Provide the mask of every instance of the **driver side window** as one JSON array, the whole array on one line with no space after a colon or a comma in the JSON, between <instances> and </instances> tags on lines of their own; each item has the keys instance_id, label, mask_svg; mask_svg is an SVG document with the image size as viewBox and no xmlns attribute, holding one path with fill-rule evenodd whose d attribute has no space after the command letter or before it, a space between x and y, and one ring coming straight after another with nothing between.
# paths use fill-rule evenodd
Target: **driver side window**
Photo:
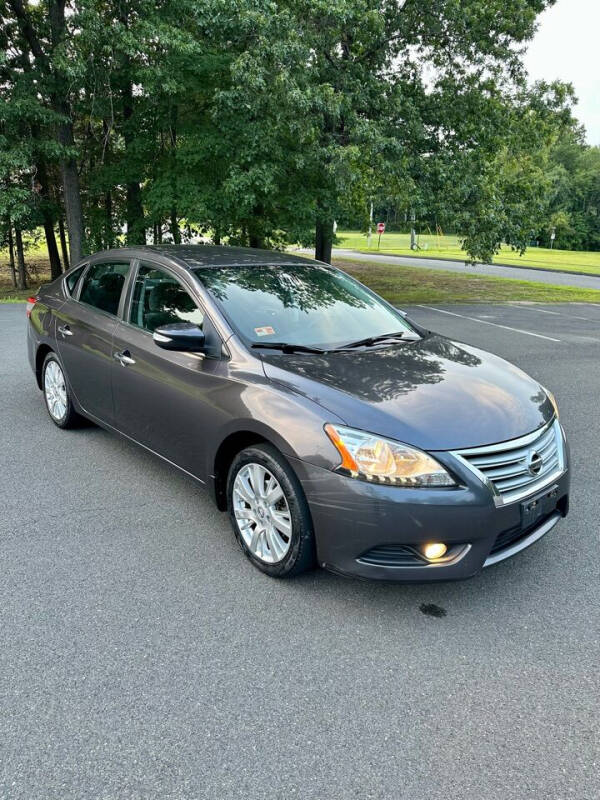
<instances>
[{"instance_id":1,"label":"driver side window","mask_svg":"<svg viewBox=\"0 0 600 800\"><path fill-rule=\"evenodd\" d=\"M168 273L158 268L141 265L138 270L133 291L129 320L131 324L150 332L161 326L181 322L191 322L202 328L204 319L203 313L177 279Z\"/></svg>"}]
</instances>

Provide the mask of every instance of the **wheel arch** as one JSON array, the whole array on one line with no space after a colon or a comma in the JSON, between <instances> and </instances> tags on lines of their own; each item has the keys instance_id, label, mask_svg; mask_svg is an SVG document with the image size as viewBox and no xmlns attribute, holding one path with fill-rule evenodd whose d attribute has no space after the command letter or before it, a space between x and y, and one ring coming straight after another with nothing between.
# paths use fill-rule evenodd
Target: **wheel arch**
<instances>
[{"instance_id":1,"label":"wheel arch","mask_svg":"<svg viewBox=\"0 0 600 800\"><path fill-rule=\"evenodd\" d=\"M53 348L45 343L43 343L37 348L35 360L35 374L38 387L41 391L43 387L42 382L42 370L45 359L49 352L54 352Z\"/></svg>"},{"instance_id":2,"label":"wheel arch","mask_svg":"<svg viewBox=\"0 0 600 800\"><path fill-rule=\"evenodd\" d=\"M257 444L269 444L278 450L284 458L295 455L292 448L276 431L254 421L248 420L244 426L228 432L219 444L213 460L211 472L213 477L214 499L219 510L225 511L227 507L226 496L227 477L231 463L237 454L247 447Z\"/></svg>"}]
</instances>

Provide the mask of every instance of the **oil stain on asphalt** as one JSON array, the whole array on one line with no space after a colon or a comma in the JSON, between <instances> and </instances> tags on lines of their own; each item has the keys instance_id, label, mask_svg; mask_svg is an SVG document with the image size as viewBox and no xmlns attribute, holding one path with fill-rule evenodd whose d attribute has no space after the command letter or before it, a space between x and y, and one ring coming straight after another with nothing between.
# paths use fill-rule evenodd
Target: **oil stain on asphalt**
<instances>
[{"instance_id":1,"label":"oil stain on asphalt","mask_svg":"<svg viewBox=\"0 0 600 800\"><path fill-rule=\"evenodd\" d=\"M421 612L426 615L437 618L441 618L447 616L447 611L442 607L435 604L430 604L424 603L419 606Z\"/></svg>"}]
</instances>

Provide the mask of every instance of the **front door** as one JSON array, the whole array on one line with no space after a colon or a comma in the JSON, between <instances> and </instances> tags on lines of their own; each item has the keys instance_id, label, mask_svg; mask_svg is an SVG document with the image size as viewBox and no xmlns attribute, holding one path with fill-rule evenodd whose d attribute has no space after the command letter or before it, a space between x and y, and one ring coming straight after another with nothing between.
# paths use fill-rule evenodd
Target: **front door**
<instances>
[{"instance_id":1,"label":"front door","mask_svg":"<svg viewBox=\"0 0 600 800\"><path fill-rule=\"evenodd\" d=\"M128 260L93 263L82 277L77 299L70 297L56 313L56 336L58 351L63 362L70 387L80 405L85 411L110 424L113 417L113 409L111 388L112 354L112 339L117 323L117 316L130 264Z\"/></svg>"},{"instance_id":2,"label":"front door","mask_svg":"<svg viewBox=\"0 0 600 800\"><path fill-rule=\"evenodd\" d=\"M203 311L174 274L164 268L142 263L138 269L133 287L128 318L117 326L113 341L114 360L113 373L113 394L115 410L115 425L119 430L200 479L205 480L205 454L203 444L213 426L223 421L216 396L227 383L225 361L200 354L162 350L154 341L152 335L155 327L176 322L193 322L202 328L209 339L217 335Z\"/></svg>"}]
</instances>

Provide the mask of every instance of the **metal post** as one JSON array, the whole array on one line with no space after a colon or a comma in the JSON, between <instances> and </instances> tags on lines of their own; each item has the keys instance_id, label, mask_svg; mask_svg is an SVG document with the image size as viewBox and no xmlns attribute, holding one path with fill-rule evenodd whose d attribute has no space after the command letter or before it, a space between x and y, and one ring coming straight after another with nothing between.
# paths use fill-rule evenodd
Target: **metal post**
<instances>
[{"instance_id":1,"label":"metal post","mask_svg":"<svg viewBox=\"0 0 600 800\"><path fill-rule=\"evenodd\" d=\"M411 228L410 249L415 251L416 247L416 237L415 222L416 218L414 210L411 213Z\"/></svg>"},{"instance_id":2,"label":"metal post","mask_svg":"<svg viewBox=\"0 0 600 800\"><path fill-rule=\"evenodd\" d=\"M370 206L370 218L368 232L368 236L367 245L368 249L370 248L371 244L372 226L373 220L373 202L371 199Z\"/></svg>"}]
</instances>

